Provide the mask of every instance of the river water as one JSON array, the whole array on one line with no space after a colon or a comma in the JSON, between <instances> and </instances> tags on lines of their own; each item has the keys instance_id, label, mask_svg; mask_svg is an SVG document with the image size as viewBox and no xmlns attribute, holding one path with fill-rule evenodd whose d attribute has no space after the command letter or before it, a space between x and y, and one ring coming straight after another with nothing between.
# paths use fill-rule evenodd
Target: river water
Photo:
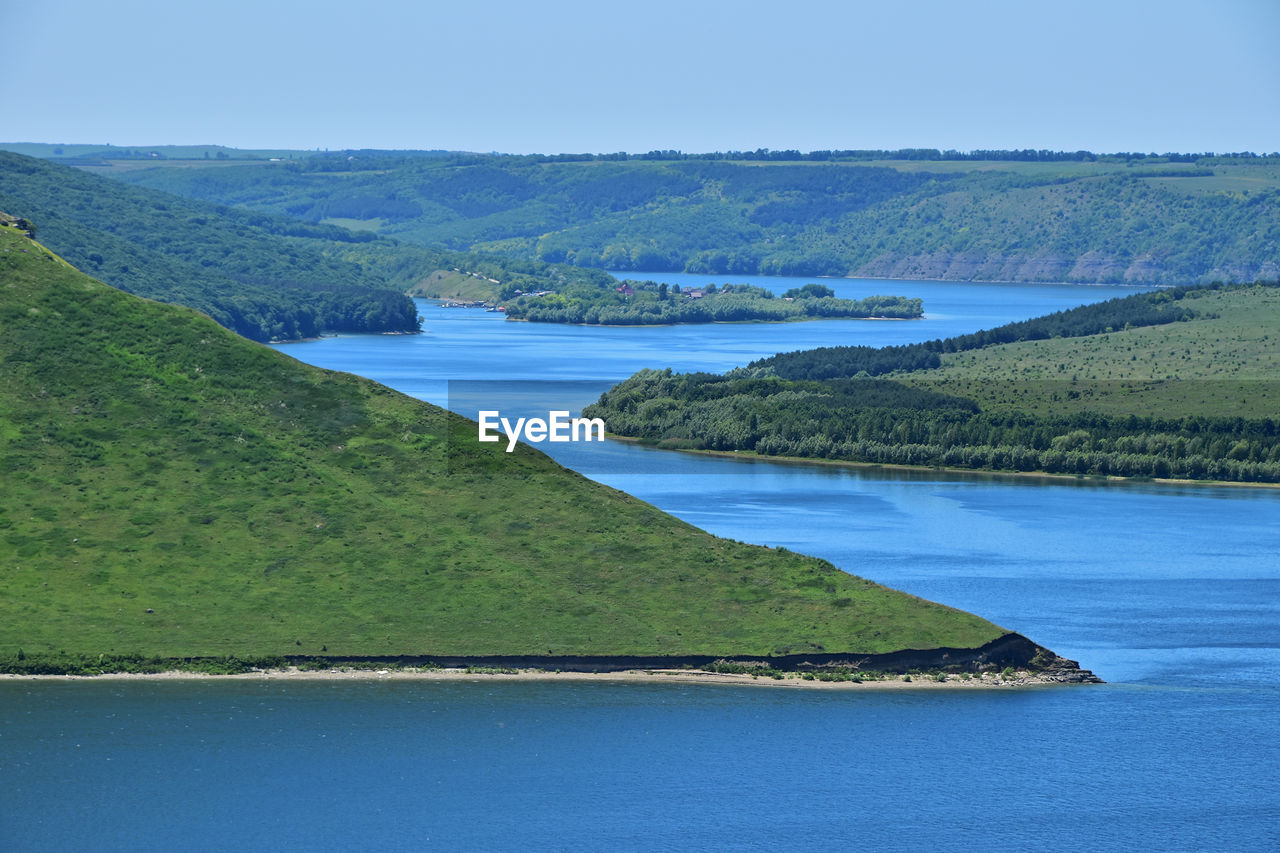
<instances>
[{"instance_id":1,"label":"river water","mask_svg":"<svg viewBox=\"0 0 1280 853\"><path fill-rule=\"evenodd\" d=\"M695 849L1272 850L1280 840L1280 490L902 472L710 458L608 443L541 446L564 463L717 534L819 555L848 571L980 614L1082 663L1110 682L1101 686L1005 692L832 692L659 685L109 683L0 682L0 849L267 849L662 850ZM281 348L304 361L357 373L468 414L481 407L519 414L579 407L636 369L721 370L779 351L848 343L883 344L946 337L1133 291L1124 288L829 281L843 297L885 292L924 298L926 319L610 329L507 323L499 314L422 304L426 334L333 338ZM659 279L688 286L713 278L664 274ZM807 280L753 279L782 290Z\"/></svg>"}]
</instances>

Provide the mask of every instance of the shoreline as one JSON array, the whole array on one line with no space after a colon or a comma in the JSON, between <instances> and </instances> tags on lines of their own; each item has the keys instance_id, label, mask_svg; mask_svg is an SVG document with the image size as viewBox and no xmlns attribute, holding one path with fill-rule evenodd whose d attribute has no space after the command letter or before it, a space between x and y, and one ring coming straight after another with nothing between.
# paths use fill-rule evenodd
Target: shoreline
<instances>
[{"instance_id":1,"label":"shoreline","mask_svg":"<svg viewBox=\"0 0 1280 853\"><path fill-rule=\"evenodd\" d=\"M856 468L927 472L995 477L1013 477L1027 479L1041 479L1065 482L1107 484L1151 483L1163 486L1231 487L1267 489L1280 489L1280 483L1162 478L1141 478L1112 475L1081 475L1034 471L1000 471L988 469L864 462L849 460L764 455L749 451L664 447L637 437L624 436L606 432L607 439L636 444L658 450L735 459L748 462L767 462L796 465L808 464Z\"/></svg>"},{"instance_id":2,"label":"shoreline","mask_svg":"<svg viewBox=\"0 0 1280 853\"><path fill-rule=\"evenodd\" d=\"M799 673L789 673L781 679L743 673L723 673L692 669L660 669L589 672L522 669L512 672L487 672L464 668L414 669L356 669L339 667L326 670L300 670L296 666L234 674L215 674L174 670L152 673L105 673L96 675L0 674L0 682L9 681L97 682L198 680L279 682L286 681L328 682L336 681L459 682L547 682L721 685L820 690L1016 690L1067 685L1073 683L1024 672L1007 679L999 675L972 676L969 680L950 674L942 682L929 675L910 676L910 682L902 676L862 681L827 681L804 679Z\"/></svg>"}]
</instances>

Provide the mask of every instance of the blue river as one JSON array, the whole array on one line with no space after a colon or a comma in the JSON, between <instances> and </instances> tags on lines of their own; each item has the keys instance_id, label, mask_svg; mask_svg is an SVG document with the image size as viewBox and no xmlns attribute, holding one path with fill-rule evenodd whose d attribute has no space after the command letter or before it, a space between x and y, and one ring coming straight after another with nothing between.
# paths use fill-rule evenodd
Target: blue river
<instances>
[{"instance_id":1,"label":"blue river","mask_svg":"<svg viewBox=\"0 0 1280 853\"><path fill-rule=\"evenodd\" d=\"M821 691L640 684L442 683L51 682L0 681L0 850L1011 850L1276 850L1280 836L1280 490L864 469L710 458L607 442L541 446L563 463L720 535L819 555L852 573L980 614L1090 667L1107 685L1010 691ZM365 376L470 415L483 407L518 413L578 408L642 366L719 371L780 351L843 344L889 344L943 337L1133 292L1125 288L856 281L826 282L841 295L899 294L924 298L925 319L613 329L509 323L498 314L420 304L426 332L419 336L348 336L280 347L304 361ZM779 290L808 280L750 279ZM715 279L661 274L682 287Z\"/></svg>"}]
</instances>

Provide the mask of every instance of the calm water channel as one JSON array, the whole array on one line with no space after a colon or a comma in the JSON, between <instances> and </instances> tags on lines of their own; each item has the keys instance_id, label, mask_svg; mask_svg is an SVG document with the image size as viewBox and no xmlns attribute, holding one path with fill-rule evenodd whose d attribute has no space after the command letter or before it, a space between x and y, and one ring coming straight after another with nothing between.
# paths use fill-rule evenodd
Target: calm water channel
<instances>
[{"instance_id":1,"label":"calm water channel","mask_svg":"<svg viewBox=\"0 0 1280 853\"><path fill-rule=\"evenodd\" d=\"M840 693L719 687L492 684L0 683L0 850L422 850L932 849L939 850L1273 850L1280 843L1280 491L892 472L705 458L611 443L547 446L563 463L720 535L821 555L848 571L978 613L1081 662L1110 682L1104 686L997 693ZM469 414L480 407L520 413L579 407L641 366L719 371L774 352L845 343L886 344L948 336L1131 292L1127 289L848 281L832 283L841 296L891 292L925 299L922 321L609 329L506 323L501 315L422 304L426 334L414 337L343 337L282 348L301 360L360 374ZM661 279L686 285L713 279L663 274ZM754 279L778 290L806 280Z\"/></svg>"}]
</instances>

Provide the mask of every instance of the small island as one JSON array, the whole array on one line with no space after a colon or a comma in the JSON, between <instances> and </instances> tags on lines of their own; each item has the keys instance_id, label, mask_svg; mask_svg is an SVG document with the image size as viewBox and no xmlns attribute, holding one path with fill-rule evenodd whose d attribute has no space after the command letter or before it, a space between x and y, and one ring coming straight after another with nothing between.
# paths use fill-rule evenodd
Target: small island
<instances>
[{"instance_id":1,"label":"small island","mask_svg":"<svg viewBox=\"0 0 1280 853\"><path fill-rule=\"evenodd\" d=\"M923 316L922 299L879 295L857 300L837 298L831 288L814 283L791 289L779 297L767 289L745 284L727 284L685 289L658 282L626 280L613 287L579 283L556 291L512 292L505 294L500 306L510 320L593 325L662 325L722 322L777 322L837 318L880 319L913 319Z\"/></svg>"}]
</instances>

